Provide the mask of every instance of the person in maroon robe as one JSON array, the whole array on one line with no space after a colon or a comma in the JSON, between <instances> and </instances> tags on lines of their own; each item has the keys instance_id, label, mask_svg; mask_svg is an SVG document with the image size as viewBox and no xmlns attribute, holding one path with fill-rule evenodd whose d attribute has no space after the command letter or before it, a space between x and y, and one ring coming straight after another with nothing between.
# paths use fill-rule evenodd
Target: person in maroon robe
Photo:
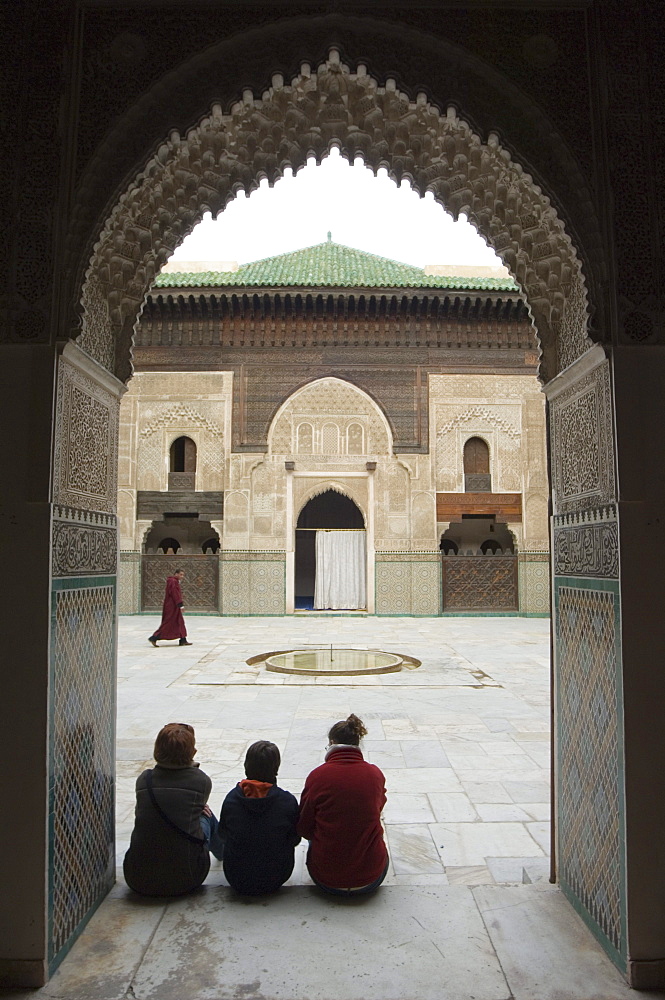
<instances>
[{"instance_id":1,"label":"person in maroon robe","mask_svg":"<svg viewBox=\"0 0 665 1000\"><path fill-rule=\"evenodd\" d=\"M159 627L149 638L149 642L156 647L158 639L169 640L178 638L180 646L192 645L186 638L187 632L182 611L183 601L180 583L185 575L183 570L177 569L172 576L167 578L165 596L163 604L162 619Z\"/></svg>"}]
</instances>

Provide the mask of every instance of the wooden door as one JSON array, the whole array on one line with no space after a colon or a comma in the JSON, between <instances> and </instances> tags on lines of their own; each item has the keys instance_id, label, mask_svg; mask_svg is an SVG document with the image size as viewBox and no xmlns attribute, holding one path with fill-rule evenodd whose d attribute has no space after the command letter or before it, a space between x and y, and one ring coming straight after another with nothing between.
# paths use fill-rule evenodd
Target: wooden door
<instances>
[{"instance_id":1,"label":"wooden door","mask_svg":"<svg viewBox=\"0 0 665 1000\"><path fill-rule=\"evenodd\" d=\"M485 441L476 436L466 440L464 447L463 458L465 485L465 492L491 492L491 483L489 459L489 448Z\"/></svg>"}]
</instances>

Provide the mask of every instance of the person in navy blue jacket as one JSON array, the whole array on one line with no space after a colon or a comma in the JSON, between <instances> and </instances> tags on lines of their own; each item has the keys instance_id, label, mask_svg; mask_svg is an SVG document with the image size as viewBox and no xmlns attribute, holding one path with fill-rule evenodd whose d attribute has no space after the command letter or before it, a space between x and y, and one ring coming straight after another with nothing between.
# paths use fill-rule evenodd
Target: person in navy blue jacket
<instances>
[{"instance_id":1,"label":"person in navy blue jacket","mask_svg":"<svg viewBox=\"0 0 665 1000\"><path fill-rule=\"evenodd\" d=\"M239 782L227 795L222 806L218 832L224 841L223 863L224 873L231 887L241 894L254 895L274 892L290 878L294 865L294 849L301 839L296 830L298 815L298 804L294 795L276 785L276 781L281 759L278 747L269 741L259 741L249 747L245 760L246 779Z\"/></svg>"}]
</instances>

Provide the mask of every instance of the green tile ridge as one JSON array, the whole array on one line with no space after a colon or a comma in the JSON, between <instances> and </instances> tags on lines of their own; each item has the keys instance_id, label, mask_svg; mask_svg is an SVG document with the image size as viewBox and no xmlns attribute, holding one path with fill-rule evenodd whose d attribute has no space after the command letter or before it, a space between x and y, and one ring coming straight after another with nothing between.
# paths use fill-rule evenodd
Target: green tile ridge
<instances>
[{"instance_id":1,"label":"green tile ridge","mask_svg":"<svg viewBox=\"0 0 665 1000\"><path fill-rule=\"evenodd\" d=\"M519 291L512 278L426 275L423 269L328 241L311 247L241 265L236 271L172 272L159 274L154 283L154 288L213 287L219 288L328 287L343 288L432 288L456 290L478 290Z\"/></svg>"}]
</instances>

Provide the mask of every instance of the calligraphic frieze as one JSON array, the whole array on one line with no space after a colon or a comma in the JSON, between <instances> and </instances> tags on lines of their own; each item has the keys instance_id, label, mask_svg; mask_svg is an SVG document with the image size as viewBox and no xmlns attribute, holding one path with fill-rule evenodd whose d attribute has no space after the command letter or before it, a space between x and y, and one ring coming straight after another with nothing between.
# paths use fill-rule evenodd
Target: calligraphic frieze
<instances>
[{"instance_id":1,"label":"calligraphic frieze","mask_svg":"<svg viewBox=\"0 0 665 1000\"><path fill-rule=\"evenodd\" d=\"M555 575L560 576L619 579L619 554L617 514L615 504L598 509L558 516L553 519L553 565Z\"/></svg>"},{"instance_id":2,"label":"calligraphic frieze","mask_svg":"<svg viewBox=\"0 0 665 1000\"><path fill-rule=\"evenodd\" d=\"M53 512L52 561L52 574L54 578L91 575L111 575L116 573L118 551L116 518L112 515L56 505Z\"/></svg>"}]
</instances>

